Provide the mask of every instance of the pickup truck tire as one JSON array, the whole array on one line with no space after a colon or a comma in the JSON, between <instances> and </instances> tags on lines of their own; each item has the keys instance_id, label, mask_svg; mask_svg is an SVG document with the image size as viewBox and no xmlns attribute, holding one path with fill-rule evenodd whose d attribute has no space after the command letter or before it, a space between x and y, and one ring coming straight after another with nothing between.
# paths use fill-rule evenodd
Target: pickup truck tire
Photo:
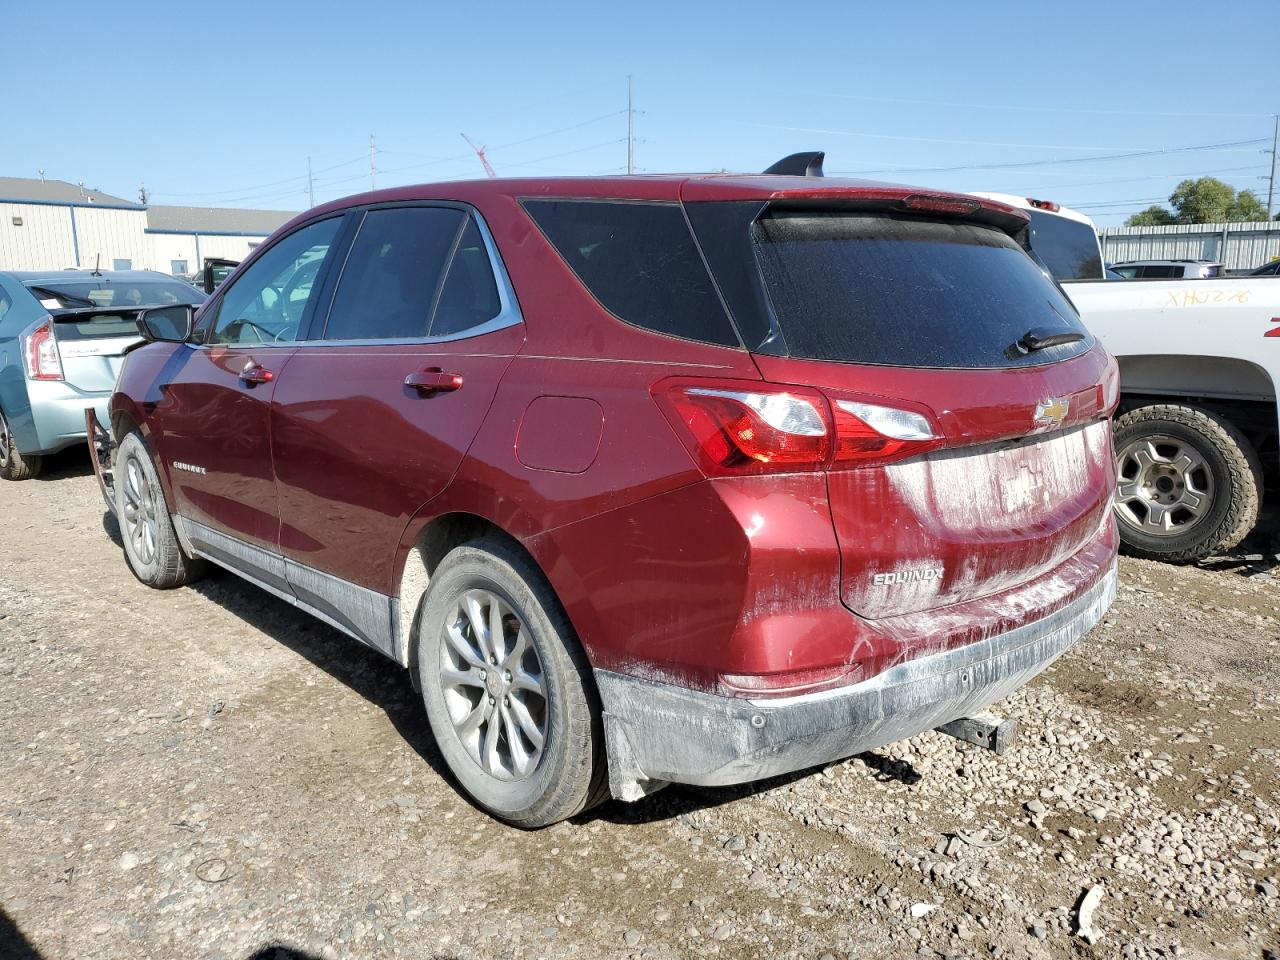
<instances>
[{"instance_id":1,"label":"pickup truck tire","mask_svg":"<svg viewBox=\"0 0 1280 960\"><path fill-rule=\"evenodd\" d=\"M43 458L39 455L28 454L24 456L19 450L2 412L0 410L0 478L11 481L18 481L30 479L39 475L43 464Z\"/></svg>"},{"instance_id":2,"label":"pickup truck tire","mask_svg":"<svg viewBox=\"0 0 1280 960\"><path fill-rule=\"evenodd\" d=\"M1216 413L1187 404L1155 404L1131 409L1114 420L1117 473L1116 515L1123 549L1133 556L1176 563L1190 563L1237 545L1257 523L1262 495L1262 468L1255 449L1234 425Z\"/></svg>"},{"instance_id":3,"label":"pickup truck tire","mask_svg":"<svg viewBox=\"0 0 1280 960\"><path fill-rule=\"evenodd\" d=\"M202 576L206 568L203 560L190 557L185 553L176 535L165 497L150 452L137 432L127 433L116 450L113 469L117 517L127 564L138 580L156 589L169 589L184 585Z\"/></svg>"},{"instance_id":4,"label":"pickup truck tire","mask_svg":"<svg viewBox=\"0 0 1280 960\"><path fill-rule=\"evenodd\" d=\"M416 665L429 721L439 749L456 780L481 808L514 826L529 829L547 826L577 814L607 797L607 775L600 708L589 663L556 596L540 570L517 545L499 536L488 536L456 547L443 558L433 573L420 610Z\"/></svg>"}]
</instances>

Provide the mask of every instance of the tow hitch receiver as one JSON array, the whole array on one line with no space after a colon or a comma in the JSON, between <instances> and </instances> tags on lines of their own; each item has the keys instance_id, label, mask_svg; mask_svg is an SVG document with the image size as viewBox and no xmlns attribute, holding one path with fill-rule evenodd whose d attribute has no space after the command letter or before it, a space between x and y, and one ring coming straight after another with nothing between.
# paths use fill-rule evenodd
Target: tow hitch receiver
<instances>
[{"instance_id":1,"label":"tow hitch receiver","mask_svg":"<svg viewBox=\"0 0 1280 960\"><path fill-rule=\"evenodd\" d=\"M114 443L109 431L98 421L94 407L88 407L85 411L86 433L95 474L101 491L108 508L113 515L116 513L116 501L114 488L113 467Z\"/></svg>"},{"instance_id":2,"label":"tow hitch receiver","mask_svg":"<svg viewBox=\"0 0 1280 960\"><path fill-rule=\"evenodd\" d=\"M1018 730L1018 721L1013 719L1006 720L989 713L960 718L937 727L937 731L990 750L1001 756L1014 743Z\"/></svg>"}]
</instances>

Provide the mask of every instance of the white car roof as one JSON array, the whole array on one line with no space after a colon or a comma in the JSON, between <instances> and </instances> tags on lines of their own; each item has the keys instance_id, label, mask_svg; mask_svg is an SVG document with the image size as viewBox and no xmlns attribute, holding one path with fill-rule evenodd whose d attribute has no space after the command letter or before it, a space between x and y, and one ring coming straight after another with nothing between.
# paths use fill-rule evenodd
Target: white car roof
<instances>
[{"instance_id":1,"label":"white car roof","mask_svg":"<svg viewBox=\"0 0 1280 960\"><path fill-rule=\"evenodd\" d=\"M975 191L965 191L973 196L999 201L1014 207L1025 210L1039 209L1032 205L1027 197L1003 193ZM1039 212L1052 213L1096 228L1090 217L1076 210L1064 206L1055 211L1043 210Z\"/></svg>"}]
</instances>

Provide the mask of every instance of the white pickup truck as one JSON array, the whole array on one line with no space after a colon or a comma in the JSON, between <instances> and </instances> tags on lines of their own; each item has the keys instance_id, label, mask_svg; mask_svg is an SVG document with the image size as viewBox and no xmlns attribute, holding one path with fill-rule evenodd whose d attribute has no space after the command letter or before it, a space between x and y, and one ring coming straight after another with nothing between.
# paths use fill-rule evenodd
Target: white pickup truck
<instances>
[{"instance_id":1,"label":"white pickup truck","mask_svg":"<svg viewBox=\"0 0 1280 960\"><path fill-rule=\"evenodd\" d=\"M1031 247L1071 297L1087 326L1119 360L1122 398L1114 425L1118 467L1115 509L1123 544L1134 555L1175 562L1192 562L1237 545L1257 523L1267 480L1275 491L1280 473L1277 450L1280 367L1280 278L1262 277L1185 280L1106 280L1095 227L1086 216L1045 201L1002 194L980 193L1025 209L1032 218Z\"/></svg>"}]
</instances>

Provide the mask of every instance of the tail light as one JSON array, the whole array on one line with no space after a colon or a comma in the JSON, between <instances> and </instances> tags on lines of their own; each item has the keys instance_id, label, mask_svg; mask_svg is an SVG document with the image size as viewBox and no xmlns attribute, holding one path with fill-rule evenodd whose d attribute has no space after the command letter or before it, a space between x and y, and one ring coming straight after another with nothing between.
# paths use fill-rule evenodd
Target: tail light
<instances>
[{"instance_id":1,"label":"tail light","mask_svg":"<svg viewBox=\"0 0 1280 960\"><path fill-rule=\"evenodd\" d=\"M47 319L23 334L20 338L22 356L27 377L32 380L53 381L64 380L64 375L59 352L54 333L54 324L52 319Z\"/></svg>"},{"instance_id":2,"label":"tail light","mask_svg":"<svg viewBox=\"0 0 1280 960\"><path fill-rule=\"evenodd\" d=\"M1025 199L1032 208L1052 212L1056 212L1060 211L1060 205L1054 201L1044 200L1029 197Z\"/></svg>"},{"instance_id":3,"label":"tail light","mask_svg":"<svg viewBox=\"0 0 1280 960\"><path fill-rule=\"evenodd\" d=\"M904 458L943 445L929 419L920 412L850 400L831 401L817 390L758 383L725 385L684 381L659 386L654 395L703 472L712 477L846 468Z\"/></svg>"}]
</instances>

